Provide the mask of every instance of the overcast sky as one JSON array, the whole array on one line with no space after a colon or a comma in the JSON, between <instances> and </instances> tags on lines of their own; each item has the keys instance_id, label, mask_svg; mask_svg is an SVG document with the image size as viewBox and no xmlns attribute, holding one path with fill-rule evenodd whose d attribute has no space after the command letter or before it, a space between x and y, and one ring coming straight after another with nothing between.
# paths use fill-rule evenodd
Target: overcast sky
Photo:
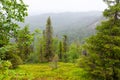
<instances>
[{"instance_id":1,"label":"overcast sky","mask_svg":"<svg viewBox=\"0 0 120 80\"><path fill-rule=\"evenodd\" d=\"M29 15L41 14L46 13L54 13L58 12L56 13L63 12L76 12L91 11L102 11L107 7L105 3L104 4L103 0L24 0L24 2L28 5L29 5L28 11Z\"/></svg>"}]
</instances>

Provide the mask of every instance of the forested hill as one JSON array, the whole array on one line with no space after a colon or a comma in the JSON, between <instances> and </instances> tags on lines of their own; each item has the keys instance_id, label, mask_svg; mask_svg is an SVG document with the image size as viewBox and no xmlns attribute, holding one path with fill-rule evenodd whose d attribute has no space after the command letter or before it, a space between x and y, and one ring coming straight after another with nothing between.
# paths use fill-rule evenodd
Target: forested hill
<instances>
[{"instance_id":1,"label":"forested hill","mask_svg":"<svg viewBox=\"0 0 120 80\"><path fill-rule=\"evenodd\" d=\"M94 29L96 25L97 24L103 19L102 14L102 12L94 11L90 11L92 12L73 12L57 13L51 13L38 15L30 16L26 17L25 24L29 24L30 26L30 30L32 31L37 28L44 29L46 24L46 20L50 15L52 22L52 27L53 25L55 35L61 36L59 35L67 34L69 38L70 42L72 39L72 41L78 38L81 39L82 39L94 33L95 30Z\"/></svg>"}]
</instances>

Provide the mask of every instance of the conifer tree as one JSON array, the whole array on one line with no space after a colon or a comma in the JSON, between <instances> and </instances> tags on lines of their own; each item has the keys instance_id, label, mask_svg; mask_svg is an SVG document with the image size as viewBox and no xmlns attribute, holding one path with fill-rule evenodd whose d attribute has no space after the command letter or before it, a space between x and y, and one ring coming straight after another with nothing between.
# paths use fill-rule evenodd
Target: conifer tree
<instances>
[{"instance_id":1,"label":"conifer tree","mask_svg":"<svg viewBox=\"0 0 120 80\"><path fill-rule=\"evenodd\" d=\"M66 53L68 49L68 40L66 35L63 35L63 45L62 43L63 47L62 45L63 49L62 47L63 57L63 59L66 63L67 61L67 54Z\"/></svg>"},{"instance_id":2,"label":"conifer tree","mask_svg":"<svg viewBox=\"0 0 120 80\"><path fill-rule=\"evenodd\" d=\"M60 40L59 45L59 59L62 60L62 42Z\"/></svg>"},{"instance_id":3,"label":"conifer tree","mask_svg":"<svg viewBox=\"0 0 120 80\"><path fill-rule=\"evenodd\" d=\"M83 60L81 60L82 64L84 62L85 65L87 65L86 67L81 64L82 67L84 67L84 69L88 71L88 73L92 76L93 80L120 80L120 0L103 0L108 4L108 8L106 9L105 10L103 14L107 19L107 20L101 23L101 25L96 28L97 30L97 34L90 37L87 41L85 45L86 46L84 46L88 53L88 56L85 56Z\"/></svg>"},{"instance_id":4,"label":"conifer tree","mask_svg":"<svg viewBox=\"0 0 120 80\"><path fill-rule=\"evenodd\" d=\"M53 42L53 30L50 17L47 19L47 21L45 33L45 57L47 61L51 61L54 55L53 54L53 50L52 46Z\"/></svg>"},{"instance_id":5,"label":"conifer tree","mask_svg":"<svg viewBox=\"0 0 120 80\"><path fill-rule=\"evenodd\" d=\"M65 35L63 35L63 52L67 52L67 36Z\"/></svg>"}]
</instances>

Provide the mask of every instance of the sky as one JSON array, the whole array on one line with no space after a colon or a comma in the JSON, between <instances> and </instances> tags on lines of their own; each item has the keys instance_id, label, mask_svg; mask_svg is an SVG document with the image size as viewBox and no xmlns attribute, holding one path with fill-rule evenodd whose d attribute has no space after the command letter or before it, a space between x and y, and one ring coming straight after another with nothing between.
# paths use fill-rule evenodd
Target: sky
<instances>
[{"instance_id":1,"label":"sky","mask_svg":"<svg viewBox=\"0 0 120 80\"><path fill-rule=\"evenodd\" d=\"M28 11L29 15L34 15L46 13L53 13L68 12L80 12L95 11L102 11L107 7L105 3L104 4L103 0L24 0L24 1L28 6L29 4Z\"/></svg>"}]
</instances>

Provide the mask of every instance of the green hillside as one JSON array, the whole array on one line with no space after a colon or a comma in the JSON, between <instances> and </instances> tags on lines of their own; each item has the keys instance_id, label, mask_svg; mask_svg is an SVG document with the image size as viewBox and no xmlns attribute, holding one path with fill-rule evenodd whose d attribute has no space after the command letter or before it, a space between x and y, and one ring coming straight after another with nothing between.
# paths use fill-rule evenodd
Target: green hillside
<instances>
[{"instance_id":1,"label":"green hillside","mask_svg":"<svg viewBox=\"0 0 120 80\"><path fill-rule=\"evenodd\" d=\"M35 15L26 17L25 22L25 23L19 25L23 25L22 26L26 24L29 24L31 32L32 31L36 29L36 28L43 29L41 30L45 29L46 23L47 16L48 17L50 16L52 20L52 25L54 29L54 35L57 35L58 37L62 37L60 36L65 34L68 35L69 39L69 41L73 41L77 39L83 40L85 38L93 34L94 34L96 25L99 24L100 21L104 19L102 16L102 12L96 11L91 11L89 12L73 12L57 13L50 13L38 15Z\"/></svg>"}]
</instances>

